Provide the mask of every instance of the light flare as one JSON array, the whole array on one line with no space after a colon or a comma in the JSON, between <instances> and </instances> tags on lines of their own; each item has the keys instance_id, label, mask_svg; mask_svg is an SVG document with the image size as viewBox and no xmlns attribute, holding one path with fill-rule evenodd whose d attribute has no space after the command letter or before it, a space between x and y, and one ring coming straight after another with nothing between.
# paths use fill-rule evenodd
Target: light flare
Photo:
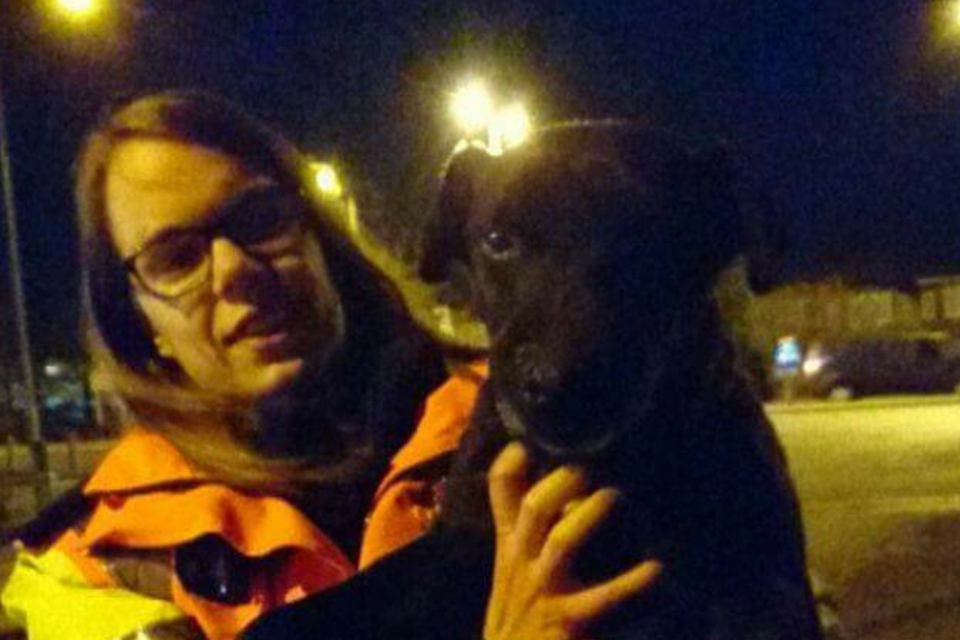
<instances>
[{"instance_id":1,"label":"light flare","mask_svg":"<svg viewBox=\"0 0 960 640\"><path fill-rule=\"evenodd\" d=\"M330 163L316 162L312 166L314 173L314 180L317 187L325 197L338 198L343 195L343 185L335 168Z\"/></svg>"},{"instance_id":2,"label":"light flare","mask_svg":"<svg viewBox=\"0 0 960 640\"><path fill-rule=\"evenodd\" d=\"M97 0L55 0L56 8L69 18L82 20L89 18L98 13L100 6Z\"/></svg>"},{"instance_id":3,"label":"light flare","mask_svg":"<svg viewBox=\"0 0 960 640\"><path fill-rule=\"evenodd\" d=\"M467 134L475 133L489 126L494 110L492 98L485 84L481 81L474 81L462 87L454 94L451 106L451 113L458 126Z\"/></svg>"}]
</instances>

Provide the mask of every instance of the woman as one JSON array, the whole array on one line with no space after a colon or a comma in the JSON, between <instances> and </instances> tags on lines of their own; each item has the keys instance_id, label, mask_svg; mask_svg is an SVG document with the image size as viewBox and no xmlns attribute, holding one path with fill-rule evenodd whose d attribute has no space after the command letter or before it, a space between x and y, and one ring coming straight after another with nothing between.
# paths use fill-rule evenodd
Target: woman
<instances>
[{"instance_id":1,"label":"woman","mask_svg":"<svg viewBox=\"0 0 960 640\"><path fill-rule=\"evenodd\" d=\"M76 164L85 319L93 363L92 386L121 424L124 435L83 487L70 518L59 517L54 543L45 548L38 527L21 537L39 553L22 553L1 597L5 610L35 637L115 638L130 634L188 633L193 624L209 639L232 638L263 612L342 582L353 575L364 515L390 447L410 433L420 400L439 374L439 360L401 313L386 284L337 226L334 206L309 189L309 167L291 145L221 100L193 93L165 93L142 98L114 109L89 137ZM609 507L609 494L595 495L561 519L566 503L584 494L583 484L569 469L531 491L530 509L517 506L524 493L522 452L508 452L491 486L501 532L498 577L491 601L487 639L572 637L576 624L650 582L649 566L597 591L571 592L561 562ZM429 434L440 424L450 437L417 445L418 462L434 461L454 447L477 383L454 379L434 395L424 420ZM395 501L379 512L377 529L366 538L379 557L418 532L395 535L390 522L428 521L431 505ZM537 549L562 526L569 530L546 570L535 554L522 563L515 549Z\"/></svg>"}]
</instances>

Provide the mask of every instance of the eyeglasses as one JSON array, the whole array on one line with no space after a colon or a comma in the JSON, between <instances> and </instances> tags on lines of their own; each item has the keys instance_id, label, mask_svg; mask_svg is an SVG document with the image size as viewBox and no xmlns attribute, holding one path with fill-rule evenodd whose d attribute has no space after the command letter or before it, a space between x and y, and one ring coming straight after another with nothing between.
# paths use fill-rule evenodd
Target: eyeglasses
<instances>
[{"instance_id":1,"label":"eyeglasses","mask_svg":"<svg viewBox=\"0 0 960 640\"><path fill-rule=\"evenodd\" d=\"M274 183L247 188L220 206L212 222L188 228L174 228L160 233L123 261L123 266L148 293L165 300L174 300L209 284L212 276L211 243L216 237L228 238L248 255L266 263L279 257L293 254L301 248L304 231L306 203L299 194L293 193Z\"/></svg>"}]
</instances>

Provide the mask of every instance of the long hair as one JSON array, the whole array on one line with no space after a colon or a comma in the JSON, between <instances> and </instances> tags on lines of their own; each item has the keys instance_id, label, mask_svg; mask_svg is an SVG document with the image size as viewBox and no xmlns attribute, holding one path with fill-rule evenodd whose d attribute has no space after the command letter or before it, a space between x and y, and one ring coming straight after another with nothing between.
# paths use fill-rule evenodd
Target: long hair
<instances>
[{"instance_id":1,"label":"long hair","mask_svg":"<svg viewBox=\"0 0 960 640\"><path fill-rule=\"evenodd\" d=\"M147 96L110 108L90 133L79 154L75 170L82 276L82 322L91 358L91 386L100 403L117 422L152 430L169 439L194 465L216 479L240 487L287 494L306 484L330 486L331 490L353 481L368 465L375 447L368 432L333 422L356 422L359 398L376 374L377 358L391 341L409 329L391 285L358 251L333 220L334 211L311 185L307 161L288 141L222 99L196 92L172 91ZM309 425L282 406L264 414L237 408L225 400L191 388L178 366L158 354L151 331L135 302L131 285L111 237L106 215L104 185L112 151L122 141L145 138L172 140L205 147L231 157L249 171L264 175L305 194L312 206L309 224L324 254L334 284L342 299L347 336L332 363L300 384L300 398L315 396L317 408ZM285 436L309 441L286 447L304 455L269 455L260 436L271 419L298 433Z\"/></svg>"}]
</instances>

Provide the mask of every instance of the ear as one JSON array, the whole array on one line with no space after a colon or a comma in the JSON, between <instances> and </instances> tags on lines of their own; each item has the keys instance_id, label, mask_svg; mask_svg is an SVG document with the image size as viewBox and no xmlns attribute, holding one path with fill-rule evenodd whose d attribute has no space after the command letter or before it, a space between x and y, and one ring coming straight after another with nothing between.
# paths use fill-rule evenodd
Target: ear
<instances>
[{"instance_id":1,"label":"ear","mask_svg":"<svg viewBox=\"0 0 960 640\"><path fill-rule=\"evenodd\" d=\"M465 234L467 224L475 203L479 177L492 158L485 150L475 147L469 147L454 155L448 163L442 179L436 210L425 234L422 258L419 267L419 275L426 282L435 283L446 280L450 273L452 264L456 262L467 263L468 251Z\"/></svg>"}]
</instances>

